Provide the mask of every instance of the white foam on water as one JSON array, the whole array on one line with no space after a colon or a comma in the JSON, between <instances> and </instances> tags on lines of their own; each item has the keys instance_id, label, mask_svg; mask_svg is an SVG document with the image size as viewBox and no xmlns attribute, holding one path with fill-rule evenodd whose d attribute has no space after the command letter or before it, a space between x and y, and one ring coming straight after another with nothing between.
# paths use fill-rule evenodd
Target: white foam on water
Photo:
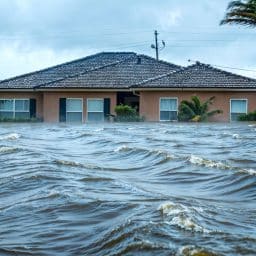
<instances>
[{"instance_id":1,"label":"white foam on water","mask_svg":"<svg viewBox=\"0 0 256 256\"><path fill-rule=\"evenodd\" d=\"M206 159L193 155L191 155L189 159L189 163L190 162L193 164L207 167L212 168L216 168L224 170L233 170L240 173L245 173L251 175L256 175L256 170L251 168L249 169L243 169L224 164L225 163L210 160Z\"/></svg>"},{"instance_id":2,"label":"white foam on water","mask_svg":"<svg viewBox=\"0 0 256 256\"><path fill-rule=\"evenodd\" d=\"M4 147L0 147L0 153L11 153L17 151L17 148L8 147L2 146Z\"/></svg>"},{"instance_id":3,"label":"white foam on water","mask_svg":"<svg viewBox=\"0 0 256 256\"><path fill-rule=\"evenodd\" d=\"M78 167L82 168L102 170L104 168L91 164L85 164L73 161L69 161L65 160L56 159L54 162L59 165L61 165L73 167Z\"/></svg>"},{"instance_id":4,"label":"white foam on water","mask_svg":"<svg viewBox=\"0 0 256 256\"><path fill-rule=\"evenodd\" d=\"M256 175L256 170L255 170L251 168L252 169L241 169L240 172L246 173L252 175Z\"/></svg>"},{"instance_id":5,"label":"white foam on water","mask_svg":"<svg viewBox=\"0 0 256 256\"><path fill-rule=\"evenodd\" d=\"M218 162L211 160L206 159L193 155L192 154L189 158L189 162L193 163L192 164L204 166L212 168L226 169L230 169L231 167L222 163L223 162Z\"/></svg>"},{"instance_id":6,"label":"white foam on water","mask_svg":"<svg viewBox=\"0 0 256 256\"><path fill-rule=\"evenodd\" d=\"M163 155L167 158L165 159L174 159L175 157L176 156L172 155L169 153L163 150L153 150L155 151L151 151L159 155Z\"/></svg>"},{"instance_id":7,"label":"white foam on water","mask_svg":"<svg viewBox=\"0 0 256 256\"><path fill-rule=\"evenodd\" d=\"M55 160L55 161L57 164L71 166L78 167L82 166L82 164L72 161L60 160L56 159L58 160Z\"/></svg>"},{"instance_id":8,"label":"white foam on water","mask_svg":"<svg viewBox=\"0 0 256 256\"><path fill-rule=\"evenodd\" d=\"M126 152L132 149L126 145L122 145L120 146L113 151L116 152Z\"/></svg>"},{"instance_id":9,"label":"white foam on water","mask_svg":"<svg viewBox=\"0 0 256 256\"><path fill-rule=\"evenodd\" d=\"M184 215L180 215L175 217L170 221L171 226L172 225L176 225L185 230L195 232L209 233L209 230L206 229L199 225L189 217Z\"/></svg>"},{"instance_id":10,"label":"white foam on water","mask_svg":"<svg viewBox=\"0 0 256 256\"><path fill-rule=\"evenodd\" d=\"M185 208L181 205L175 204L171 202L167 202L162 204L158 207L158 211L159 211L163 212L161 213L168 216L173 215L175 215L181 213L185 211Z\"/></svg>"},{"instance_id":11,"label":"white foam on water","mask_svg":"<svg viewBox=\"0 0 256 256\"><path fill-rule=\"evenodd\" d=\"M193 219L193 215L195 215L197 211L197 208L191 207L187 207L181 204L177 204L172 202L168 202L161 204L158 208L158 209L162 214L167 216L171 219L164 222L170 225L174 225L188 231L195 232L209 233L210 231L206 229L199 224ZM200 207L200 212L204 211Z\"/></svg>"},{"instance_id":12,"label":"white foam on water","mask_svg":"<svg viewBox=\"0 0 256 256\"><path fill-rule=\"evenodd\" d=\"M215 255L217 256L218 255L212 252L210 252L202 248L197 248L196 246L190 245L186 245L188 246L184 246L180 248L176 254L176 256L197 256L201 255L208 256L215 256Z\"/></svg>"},{"instance_id":13,"label":"white foam on water","mask_svg":"<svg viewBox=\"0 0 256 256\"><path fill-rule=\"evenodd\" d=\"M147 193L147 191L144 191L143 189L139 189L141 188L135 186L134 184L128 183L124 181L118 180L118 181L116 180L113 184L126 190L136 194L143 194L143 195Z\"/></svg>"},{"instance_id":14,"label":"white foam on water","mask_svg":"<svg viewBox=\"0 0 256 256\"><path fill-rule=\"evenodd\" d=\"M233 134L232 137L234 139L241 139L242 137L238 134Z\"/></svg>"},{"instance_id":15,"label":"white foam on water","mask_svg":"<svg viewBox=\"0 0 256 256\"><path fill-rule=\"evenodd\" d=\"M4 136L2 136L1 135L0 140L15 140L20 138L22 136L20 134L16 133L11 133Z\"/></svg>"},{"instance_id":16,"label":"white foam on water","mask_svg":"<svg viewBox=\"0 0 256 256\"><path fill-rule=\"evenodd\" d=\"M251 124L249 125L247 126L249 127L256 127L256 124Z\"/></svg>"}]
</instances>

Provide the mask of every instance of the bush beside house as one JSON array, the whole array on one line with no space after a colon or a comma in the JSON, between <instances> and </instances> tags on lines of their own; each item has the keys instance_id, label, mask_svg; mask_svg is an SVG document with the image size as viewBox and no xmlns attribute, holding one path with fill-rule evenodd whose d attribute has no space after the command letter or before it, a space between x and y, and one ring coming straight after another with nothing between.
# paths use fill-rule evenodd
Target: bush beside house
<instances>
[{"instance_id":1,"label":"bush beside house","mask_svg":"<svg viewBox=\"0 0 256 256\"><path fill-rule=\"evenodd\" d=\"M131 107L132 106L124 105L117 105L115 108L116 115L115 117L115 121L118 122L139 122L144 120L143 118L139 116L136 109Z\"/></svg>"},{"instance_id":2,"label":"bush beside house","mask_svg":"<svg viewBox=\"0 0 256 256\"><path fill-rule=\"evenodd\" d=\"M256 110L247 114L244 114L239 117L239 121L256 121Z\"/></svg>"},{"instance_id":3,"label":"bush beside house","mask_svg":"<svg viewBox=\"0 0 256 256\"><path fill-rule=\"evenodd\" d=\"M179 108L178 120L187 122L188 121L198 122L207 121L209 117L210 117L214 115L222 113L222 110L215 110L209 111L209 106L214 103L213 102L215 98L214 96L210 98L204 102L202 102L198 96L191 96L191 101L183 100L180 105Z\"/></svg>"}]
</instances>

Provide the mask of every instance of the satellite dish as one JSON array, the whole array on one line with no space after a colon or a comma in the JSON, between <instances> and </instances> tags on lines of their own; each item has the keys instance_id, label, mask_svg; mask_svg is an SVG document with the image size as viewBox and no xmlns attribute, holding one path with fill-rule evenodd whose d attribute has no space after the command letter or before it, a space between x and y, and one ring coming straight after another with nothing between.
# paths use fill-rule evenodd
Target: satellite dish
<instances>
[{"instance_id":1,"label":"satellite dish","mask_svg":"<svg viewBox=\"0 0 256 256\"><path fill-rule=\"evenodd\" d=\"M156 48L154 44L151 44L151 48L154 49Z\"/></svg>"}]
</instances>

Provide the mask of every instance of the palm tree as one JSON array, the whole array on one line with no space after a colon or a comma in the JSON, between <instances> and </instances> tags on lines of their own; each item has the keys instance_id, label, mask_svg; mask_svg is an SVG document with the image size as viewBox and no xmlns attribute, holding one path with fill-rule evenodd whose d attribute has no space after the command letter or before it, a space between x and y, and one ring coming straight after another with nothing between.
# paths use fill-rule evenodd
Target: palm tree
<instances>
[{"instance_id":1,"label":"palm tree","mask_svg":"<svg viewBox=\"0 0 256 256\"><path fill-rule=\"evenodd\" d=\"M241 0L239 1L231 1L228 6L227 8L227 12L225 17L220 23L220 25L229 24L236 24L254 27L256 26L256 0Z\"/></svg>"},{"instance_id":2,"label":"palm tree","mask_svg":"<svg viewBox=\"0 0 256 256\"><path fill-rule=\"evenodd\" d=\"M211 116L222 113L222 111L220 110L216 110L208 111L209 109L209 105L213 104L213 102L215 98L215 95L204 102L201 102L200 98L197 96L191 96L191 101L183 100L180 105L179 108L179 112L178 117L179 121L197 121L195 122L205 121Z\"/></svg>"}]
</instances>

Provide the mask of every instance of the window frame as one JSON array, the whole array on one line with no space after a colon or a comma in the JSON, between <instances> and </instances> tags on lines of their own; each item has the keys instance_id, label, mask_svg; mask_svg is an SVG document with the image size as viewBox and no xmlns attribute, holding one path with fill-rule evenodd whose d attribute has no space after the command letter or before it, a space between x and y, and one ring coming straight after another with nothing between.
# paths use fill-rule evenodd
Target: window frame
<instances>
[{"instance_id":1,"label":"window frame","mask_svg":"<svg viewBox=\"0 0 256 256\"><path fill-rule=\"evenodd\" d=\"M92 122L94 121L90 121L88 118L89 115L87 114L92 113L102 113L103 115L102 120L97 122L104 122L104 98L88 98L86 99L87 103L86 114L86 118L87 122ZM88 107L90 99L91 100L98 100L102 101L103 108L102 111L88 111L89 107Z\"/></svg>"},{"instance_id":2,"label":"window frame","mask_svg":"<svg viewBox=\"0 0 256 256\"><path fill-rule=\"evenodd\" d=\"M236 114L248 114L248 99L246 98L230 98L230 122L236 122L236 120L232 120L232 115L233 113ZM246 101L246 111L245 113L241 113L232 112L232 101Z\"/></svg>"},{"instance_id":3,"label":"window frame","mask_svg":"<svg viewBox=\"0 0 256 256\"><path fill-rule=\"evenodd\" d=\"M178 108L179 102L178 104L179 100L178 102L178 97L160 97L159 100L159 121L162 122L173 122L178 121L178 117L176 120L161 120L161 100L163 99L176 100L177 106L176 110L177 114L177 118L178 116ZM171 111L169 112L173 112L175 111Z\"/></svg>"},{"instance_id":4,"label":"window frame","mask_svg":"<svg viewBox=\"0 0 256 256\"><path fill-rule=\"evenodd\" d=\"M83 110L83 98L66 98L66 122L69 123L67 120L68 120L67 115L68 117L68 113L82 113L82 117L81 122L82 124L84 119L83 115L84 111ZM80 100L82 104L81 109L81 111L68 111L67 108L67 101L69 100ZM80 124L80 121L79 122Z\"/></svg>"},{"instance_id":5,"label":"window frame","mask_svg":"<svg viewBox=\"0 0 256 256\"><path fill-rule=\"evenodd\" d=\"M11 118L15 119L16 117L16 112L18 113L29 113L30 115L30 99L28 98L0 98L0 102L2 100L8 100L12 101L12 110L1 110L0 108L0 112L11 112L13 113L13 117ZM28 101L28 110L21 110L23 111L18 110L16 111L16 101L20 101L18 100Z\"/></svg>"}]
</instances>

